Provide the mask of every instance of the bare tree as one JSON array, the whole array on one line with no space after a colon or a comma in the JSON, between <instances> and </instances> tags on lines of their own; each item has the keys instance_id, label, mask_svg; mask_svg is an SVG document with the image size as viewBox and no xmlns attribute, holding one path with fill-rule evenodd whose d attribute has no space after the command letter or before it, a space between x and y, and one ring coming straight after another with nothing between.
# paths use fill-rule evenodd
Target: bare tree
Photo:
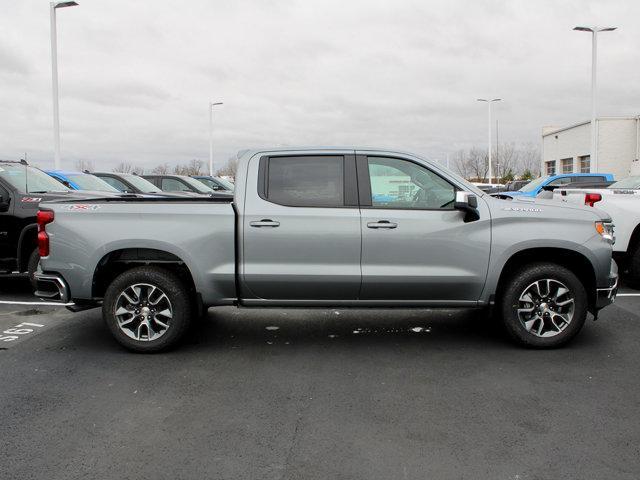
<instances>
[{"instance_id":1,"label":"bare tree","mask_svg":"<svg viewBox=\"0 0 640 480\"><path fill-rule=\"evenodd\" d=\"M221 168L216 171L216 176L226 176L230 177L235 178L237 170L238 164L238 158L234 156L228 159L224 167Z\"/></svg>"},{"instance_id":2,"label":"bare tree","mask_svg":"<svg viewBox=\"0 0 640 480\"><path fill-rule=\"evenodd\" d=\"M522 173L525 171L530 171L535 177L540 176L541 155L539 147L532 143L528 143L519 148L519 166L518 173Z\"/></svg>"},{"instance_id":3,"label":"bare tree","mask_svg":"<svg viewBox=\"0 0 640 480\"><path fill-rule=\"evenodd\" d=\"M152 173L161 175L169 173L170 169L168 162L154 167L151 171Z\"/></svg>"},{"instance_id":4,"label":"bare tree","mask_svg":"<svg viewBox=\"0 0 640 480\"><path fill-rule=\"evenodd\" d=\"M143 173L143 169L134 165L132 162L123 161L118 164L113 170L113 172L124 173L132 173L141 174Z\"/></svg>"},{"instance_id":5,"label":"bare tree","mask_svg":"<svg viewBox=\"0 0 640 480\"><path fill-rule=\"evenodd\" d=\"M94 169L94 165L93 161L89 160L79 159L80 160L76 160L75 164L76 170L84 172L85 170L88 171L93 171Z\"/></svg>"},{"instance_id":6,"label":"bare tree","mask_svg":"<svg viewBox=\"0 0 640 480\"><path fill-rule=\"evenodd\" d=\"M193 159L187 164L183 165L178 165L174 167L174 173L180 175L201 175L202 173L203 162L201 160Z\"/></svg>"},{"instance_id":7,"label":"bare tree","mask_svg":"<svg viewBox=\"0 0 640 480\"><path fill-rule=\"evenodd\" d=\"M504 143L498 146L496 153L495 168L496 166L496 176L501 179L506 173L510 171L513 173L519 168L518 161L520 152L516 147L514 143Z\"/></svg>"}]
</instances>

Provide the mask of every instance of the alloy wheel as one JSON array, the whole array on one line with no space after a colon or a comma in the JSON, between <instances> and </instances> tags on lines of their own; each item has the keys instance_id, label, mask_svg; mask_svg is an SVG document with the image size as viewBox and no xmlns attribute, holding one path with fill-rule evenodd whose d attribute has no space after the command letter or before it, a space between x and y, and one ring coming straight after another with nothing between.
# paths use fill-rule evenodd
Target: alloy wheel
<instances>
[{"instance_id":1,"label":"alloy wheel","mask_svg":"<svg viewBox=\"0 0 640 480\"><path fill-rule=\"evenodd\" d=\"M520 295L517 312L519 320L527 332L539 337L553 337L564 331L569 325L574 317L575 307L575 299L573 294L565 284L555 279L541 279L527 286Z\"/></svg>"},{"instance_id":2,"label":"alloy wheel","mask_svg":"<svg viewBox=\"0 0 640 480\"><path fill-rule=\"evenodd\" d=\"M134 340L146 342L156 340L166 333L170 326L173 315L173 310L170 300L162 290L156 286L144 283L139 283L130 286L120 293L115 303L114 313L119 329L126 335Z\"/></svg>"}]
</instances>

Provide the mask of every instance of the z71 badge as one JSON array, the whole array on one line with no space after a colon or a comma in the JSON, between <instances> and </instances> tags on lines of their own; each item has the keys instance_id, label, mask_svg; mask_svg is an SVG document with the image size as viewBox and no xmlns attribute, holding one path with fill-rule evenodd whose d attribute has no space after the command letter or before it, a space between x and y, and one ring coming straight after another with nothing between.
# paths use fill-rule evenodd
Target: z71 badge
<instances>
[{"instance_id":1,"label":"z71 badge","mask_svg":"<svg viewBox=\"0 0 640 480\"><path fill-rule=\"evenodd\" d=\"M99 209L100 207L99 205L79 204L71 204L73 205L68 205L61 208L64 210L78 212L92 211L95 210Z\"/></svg>"}]
</instances>

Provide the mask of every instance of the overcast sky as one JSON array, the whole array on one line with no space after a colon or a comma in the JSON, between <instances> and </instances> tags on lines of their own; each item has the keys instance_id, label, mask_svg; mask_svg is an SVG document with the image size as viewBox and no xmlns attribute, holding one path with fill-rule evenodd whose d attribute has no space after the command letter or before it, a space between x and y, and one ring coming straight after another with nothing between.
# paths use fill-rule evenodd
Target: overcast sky
<instances>
[{"instance_id":1,"label":"overcast sky","mask_svg":"<svg viewBox=\"0 0 640 480\"><path fill-rule=\"evenodd\" d=\"M640 1L515 1L235 0L78 0L80 6L58 10L60 97L63 167L72 168L78 158L93 161L97 168L110 169L123 159L147 168L163 163L183 163L195 158L208 161L208 101L225 101L215 112L215 158L218 166L243 148L279 145L367 145L408 150L439 160L459 149L486 145L486 105L475 102L477 97L503 97L496 109L501 142L539 142L542 125L565 125L590 118L590 72L591 50L589 34L571 31L576 24L616 25L618 31L599 35L599 114L604 115L640 115ZM26 151L31 161L43 167L53 167L53 153L49 3L44 0L0 1L0 159L19 159Z\"/></svg>"}]
</instances>

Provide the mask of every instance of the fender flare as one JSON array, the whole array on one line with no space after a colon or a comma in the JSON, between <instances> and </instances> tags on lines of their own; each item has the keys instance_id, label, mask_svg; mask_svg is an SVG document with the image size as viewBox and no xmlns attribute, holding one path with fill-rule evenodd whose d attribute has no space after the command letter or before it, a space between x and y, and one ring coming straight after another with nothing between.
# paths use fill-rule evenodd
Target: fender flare
<instances>
[{"instance_id":1,"label":"fender flare","mask_svg":"<svg viewBox=\"0 0 640 480\"><path fill-rule=\"evenodd\" d=\"M18 239L18 243L16 263L18 267L18 271L22 272L26 270L28 258L26 262L22 262L23 254L23 250L25 239L32 229L37 236L37 223L33 223L25 226L21 231Z\"/></svg>"}]
</instances>

